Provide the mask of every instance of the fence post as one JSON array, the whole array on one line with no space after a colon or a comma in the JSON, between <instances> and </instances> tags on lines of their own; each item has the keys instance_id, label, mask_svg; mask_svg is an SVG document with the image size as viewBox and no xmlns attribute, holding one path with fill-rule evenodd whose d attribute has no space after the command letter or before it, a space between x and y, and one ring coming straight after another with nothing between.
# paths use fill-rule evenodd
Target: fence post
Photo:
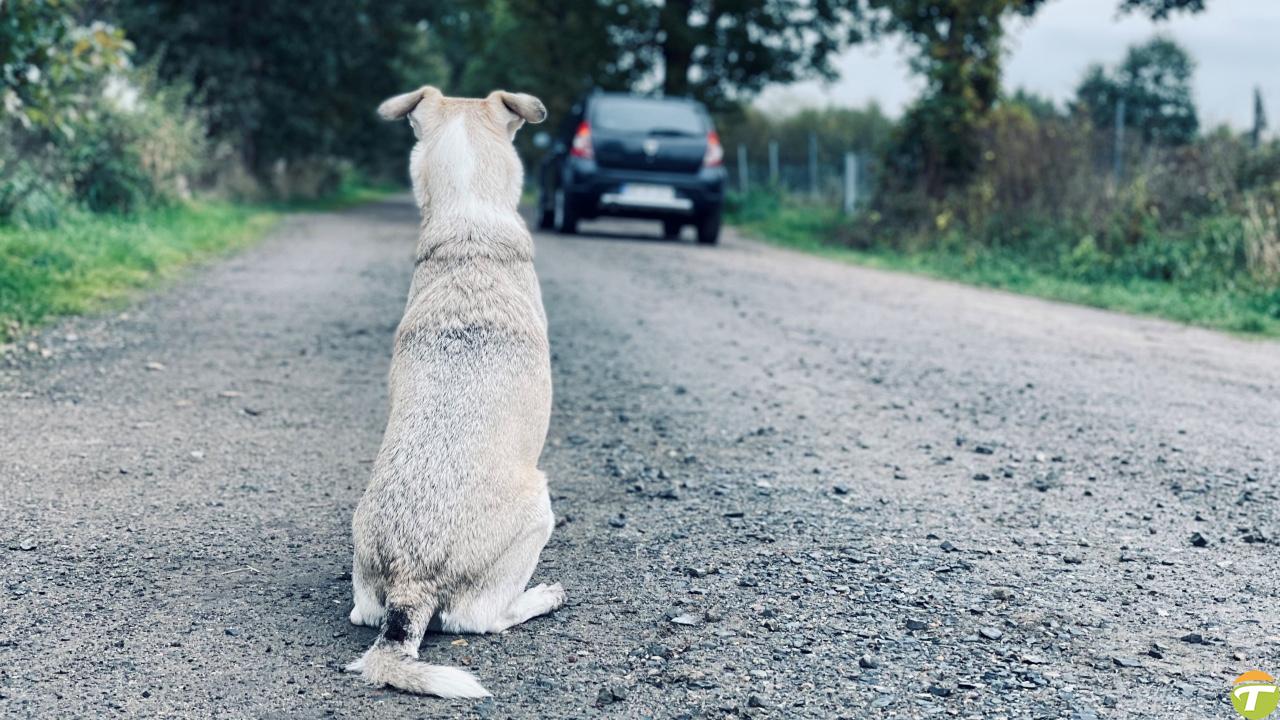
<instances>
[{"instance_id":1,"label":"fence post","mask_svg":"<svg viewBox=\"0 0 1280 720\"><path fill-rule=\"evenodd\" d=\"M740 143L737 148L738 179L739 191L745 193L748 189L749 174L748 170L747 151L745 144Z\"/></svg>"},{"instance_id":2,"label":"fence post","mask_svg":"<svg viewBox=\"0 0 1280 720\"><path fill-rule=\"evenodd\" d=\"M844 158L844 212L848 215L852 215L856 211L858 188L858 169L857 156L852 152L846 152Z\"/></svg>"},{"instance_id":3,"label":"fence post","mask_svg":"<svg viewBox=\"0 0 1280 720\"><path fill-rule=\"evenodd\" d=\"M819 193L817 147L817 139L816 134L811 132L809 135L808 152L809 158L809 178L810 192L815 198Z\"/></svg>"},{"instance_id":4,"label":"fence post","mask_svg":"<svg viewBox=\"0 0 1280 720\"><path fill-rule=\"evenodd\" d=\"M1113 169L1114 179L1117 186L1122 182L1124 171L1124 153L1125 131L1126 103L1124 98L1120 98L1117 102L1115 116L1113 160Z\"/></svg>"},{"instance_id":5,"label":"fence post","mask_svg":"<svg viewBox=\"0 0 1280 720\"><path fill-rule=\"evenodd\" d=\"M1252 146L1255 150L1260 147L1263 132L1267 126L1264 105L1260 87L1255 87L1254 92L1254 107L1253 124L1251 135Z\"/></svg>"},{"instance_id":6,"label":"fence post","mask_svg":"<svg viewBox=\"0 0 1280 720\"><path fill-rule=\"evenodd\" d=\"M779 164L779 146L777 140L770 140L768 145L769 175L769 179L770 185L776 188L779 184L779 177L780 173Z\"/></svg>"}]
</instances>

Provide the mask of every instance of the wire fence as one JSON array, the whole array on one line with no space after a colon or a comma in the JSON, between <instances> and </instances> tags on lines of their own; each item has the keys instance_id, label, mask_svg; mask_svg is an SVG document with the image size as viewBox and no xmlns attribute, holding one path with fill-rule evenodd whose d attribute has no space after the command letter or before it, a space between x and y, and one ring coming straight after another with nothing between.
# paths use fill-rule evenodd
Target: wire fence
<instances>
[{"instance_id":1,"label":"wire fence","mask_svg":"<svg viewBox=\"0 0 1280 720\"><path fill-rule=\"evenodd\" d=\"M782 132L785 142L769 135L753 134L727 138L725 163L731 189L742 194L760 189L779 192L814 203L840 207L848 214L854 214L869 206L882 170L880 156L873 152L838 146L842 142L860 142L857 136L836 140L828 132L822 137L811 131L806 134ZM1122 96L1115 104L1113 116L1085 136L1071 135L1084 144L1085 150L1096 162L1101 174L1114 189L1131 181L1143 171L1158 166L1162 158L1169 155L1169 149L1145 142L1132 126L1133 112ZM1254 126L1249 135L1250 146L1255 150L1261 147L1267 124L1260 91L1254 90ZM868 145L872 138L861 138ZM1047 138L1055 140L1051 131Z\"/></svg>"},{"instance_id":2,"label":"wire fence","mask_svg":"<svg viewBox=\"0 0 1280 720\"><path fill-rule=\"evenodd\" d=\"M726 148L725 163L731 189L739 193L768 190L806 199L812 202L841 207L847 214L853 214L867 206L879 171L879 162L872 154L849 151L841 153L820 148L814 136L810 136L809 142L798 147L770 140L762 151L752 152L746 144L739 143Z\"/></svg>"}]
</instances>

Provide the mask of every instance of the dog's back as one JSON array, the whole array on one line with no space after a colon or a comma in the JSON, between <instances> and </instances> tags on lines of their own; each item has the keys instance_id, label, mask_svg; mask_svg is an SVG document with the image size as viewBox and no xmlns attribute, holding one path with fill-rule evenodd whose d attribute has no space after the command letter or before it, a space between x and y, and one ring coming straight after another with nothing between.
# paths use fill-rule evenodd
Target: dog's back
<instances>
[{"instance_id":1,"label":"dog's back","mask_svg":"<svg viewBox=\"0 0 1280 720\"><path fill-rule=\"evenodd\" d=\"M422 633L433 616L446 631L492 633L559 605L564 596L559 587L524 590L553 524L544 476L535 467L545 439L550 412L551 386L546 321L532 259L532 238L516 210L521 180L519 161L510 145L511 124L542 117L541 104L527 96L492 95L484 100L451 100L425 89L407 111L408 96L390 99L391 115L409 114L419 139L411 164L417 198L424 215L409 300L397 332L389 381L390 409L387 428L369 485L353 519L355 607L351 621L383 626L378 643L354 666L373 682L431 694L474 695L485 691L462 671L413 663Z\"/></svg>"}]
</instances>

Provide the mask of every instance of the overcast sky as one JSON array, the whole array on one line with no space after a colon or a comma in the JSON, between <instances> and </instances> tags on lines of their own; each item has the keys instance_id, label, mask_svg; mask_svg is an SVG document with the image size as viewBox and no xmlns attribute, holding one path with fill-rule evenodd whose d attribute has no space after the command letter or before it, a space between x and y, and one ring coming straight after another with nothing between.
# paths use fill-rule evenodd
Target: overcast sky
<instances>
[{"instance_id":1,"label":"overcast sky","mask_svg":"<svg viewBox=\"0 0 1280 720\"><path fill-rule=\"evenodd\" d=\"M1252 88L1261 86L1272 133L1280 128L1280 0L1207 0L1208 11L1198 15L1181 15L1160 24L1136 15L1117 16L1118 0L1050 0L1031 21L1016 20L1010 28L1003 80L1006 89L1023 87L1062 102L1070 97L1088 65L1098 61L1110 66L1120 61L1129 45L1144 41L1157 33L1166 33L1187 48L1197 63L1194 84L1201 123L1207 127L1225 122L1242 129L1252 126ZM920 91L921 83L911 75L898 42L852 48L837 61L841 78L828 86L814 82L768 88L757 103L766 109L783 110L802 105L860 105L874 99L895 116Z\"/></svg>"}]
</instances>

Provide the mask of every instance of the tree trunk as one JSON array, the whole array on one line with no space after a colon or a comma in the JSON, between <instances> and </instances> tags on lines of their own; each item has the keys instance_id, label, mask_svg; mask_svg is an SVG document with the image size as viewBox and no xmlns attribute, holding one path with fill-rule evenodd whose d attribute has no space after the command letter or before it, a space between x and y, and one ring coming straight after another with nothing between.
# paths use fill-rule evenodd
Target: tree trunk
<instances>
[{"instance_id":1,"label":"tree trunk","mask_svg":"<svg viewBox=\"0 0 1280 720\"><path fill-rule=\"evenodd\" d=\"M663 91L665 96L682 96L690 94L689 72L696 43L693 31L690 27L690 17L692 6L692 0L668 0L661 9L659 15L659 26L664 36L662 42L663 74Z\"/></svg>"}]
</instances>

